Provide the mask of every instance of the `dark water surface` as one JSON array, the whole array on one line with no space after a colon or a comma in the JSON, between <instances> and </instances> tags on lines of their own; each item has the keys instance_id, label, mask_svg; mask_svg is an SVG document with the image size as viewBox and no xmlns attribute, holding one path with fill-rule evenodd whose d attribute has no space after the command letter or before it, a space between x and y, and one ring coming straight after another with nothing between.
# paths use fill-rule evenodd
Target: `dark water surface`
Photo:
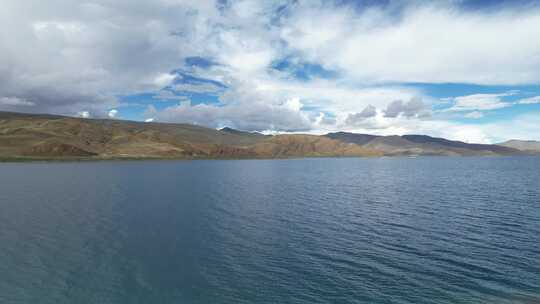
<instances>
[{"instance_id":1,"label":"dark water surface","mask_svg":"<svg viewBox=\"0 0 540 304\"><path fill-rule=\"evenodd\" d=\"M540 303L540 158L529 157L501 158L424 158L325 159L220 161L164 161L0 164L0 303L374 303Z\"/></svg>"}]
</instances>

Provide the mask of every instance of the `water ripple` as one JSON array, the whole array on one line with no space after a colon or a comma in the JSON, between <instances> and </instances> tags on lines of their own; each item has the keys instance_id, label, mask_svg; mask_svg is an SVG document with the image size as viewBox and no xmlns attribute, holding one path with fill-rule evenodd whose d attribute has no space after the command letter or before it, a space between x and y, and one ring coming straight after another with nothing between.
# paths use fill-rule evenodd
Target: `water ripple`
<instances>
[{"instance_id":1,"label":"water ripple","mask_svg":"<svg viewBox=\"0 0 540 304\"><path fill-rule=\"evenodd\" d=\"M1 303L434 303L540 303L540 157L490 158L422 158L413 159L304 159L294 160L62 163L0 164L0 299Z\"/></svg>"}]
</instances>

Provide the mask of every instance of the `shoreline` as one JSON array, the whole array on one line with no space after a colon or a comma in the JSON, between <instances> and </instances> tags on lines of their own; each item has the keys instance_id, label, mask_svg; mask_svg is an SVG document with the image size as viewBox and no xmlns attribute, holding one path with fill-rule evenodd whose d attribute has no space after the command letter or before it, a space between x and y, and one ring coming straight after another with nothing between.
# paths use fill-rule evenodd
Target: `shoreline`
<instances>
[{"instance_id":1,"label":"shoreline","mask_svg":"<svg viewBox=\"0 0 540 304\"><path fill-rule=\"evenodd\" d=\"M95 157L91 158L85 157L70 157L66 158L44 157L0 157L0 164L5 163L53 163L76 162L101 162L144 161L191 161L214 160L283 160L306 159L321 159L325 158L334 159L339 158L348 159L352 158L365 159L388 158L395 159L412 159L429 157L430 158L464 158L517 157L540 157L538 154L520 154L516 155L420 155L412 157L405 155L398 155L394 156L390 155L374 156L300 156L278 157L234 157L228 158L206 157L182 158L144 157L109 157L105 158Z\"/></svg>"}]
</instances>

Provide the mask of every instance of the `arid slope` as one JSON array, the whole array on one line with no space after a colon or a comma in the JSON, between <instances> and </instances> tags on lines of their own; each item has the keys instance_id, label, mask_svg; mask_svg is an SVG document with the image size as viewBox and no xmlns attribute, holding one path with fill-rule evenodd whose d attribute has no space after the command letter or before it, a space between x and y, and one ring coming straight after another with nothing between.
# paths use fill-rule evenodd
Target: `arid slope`
<instances>
[{"instance_id":1,"label":"arid slope","mask_svg":"<svg viewBox=\"0 0 540 304\"><path fill-rule=\"evenodd\" d=\"M368 156L381 155L381 153L358 145L313 135L286 135L268 136L256 133L243 132L231 129L216 130L187 124L146 123L116 120L86 119L48 115L36 115L0 112L0 158L7 159L19 158L23 159L92 158L97 159L120 158L176 158L180 159L203 158L274 158L316 156Z\"/></svg>"},{"instance_id":2,"label":"arid slope","mask_svg":"<svg viewBox=\"0 0 540 304\"><path fill-rule=\"evenodd\" d=\"M381 136L340 132L321 136L296 134L271 136L225 128L220 130L185 124L148 123L105 119L87 119L50 115L41 115L0 112L0 159L105 159L128 158L166 158L183 159L206 158L276 158L299 157L429 155L463 156L518 155L540 153L537 142L512 141L499 145L472 144L421 135Z\"/></svg>"}]
</instances>

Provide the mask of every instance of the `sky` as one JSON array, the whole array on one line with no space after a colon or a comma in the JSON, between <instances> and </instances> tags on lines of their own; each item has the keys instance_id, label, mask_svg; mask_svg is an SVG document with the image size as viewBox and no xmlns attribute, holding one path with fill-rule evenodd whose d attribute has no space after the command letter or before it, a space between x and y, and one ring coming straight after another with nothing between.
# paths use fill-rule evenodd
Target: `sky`
<instances>
[{"instance_id":1,"label":"sky","mask_svg":"<svg viewBox=\"0 0 540 304\"><path fill-rule=\"evenodd\" d=\"M247 131L270 133L306 133L321 134L338 131L384 135L423 134L476 143L495 143L510 139L540 140L540 1L508 0L393 1L243 0L238 1L170 0L99 0L89 1L57 0L3 0L0 10L0 111L58 114L88 118L106 118L144 121L190 123L215 128L229 127Z\"/></svg>"}]
</instances>

